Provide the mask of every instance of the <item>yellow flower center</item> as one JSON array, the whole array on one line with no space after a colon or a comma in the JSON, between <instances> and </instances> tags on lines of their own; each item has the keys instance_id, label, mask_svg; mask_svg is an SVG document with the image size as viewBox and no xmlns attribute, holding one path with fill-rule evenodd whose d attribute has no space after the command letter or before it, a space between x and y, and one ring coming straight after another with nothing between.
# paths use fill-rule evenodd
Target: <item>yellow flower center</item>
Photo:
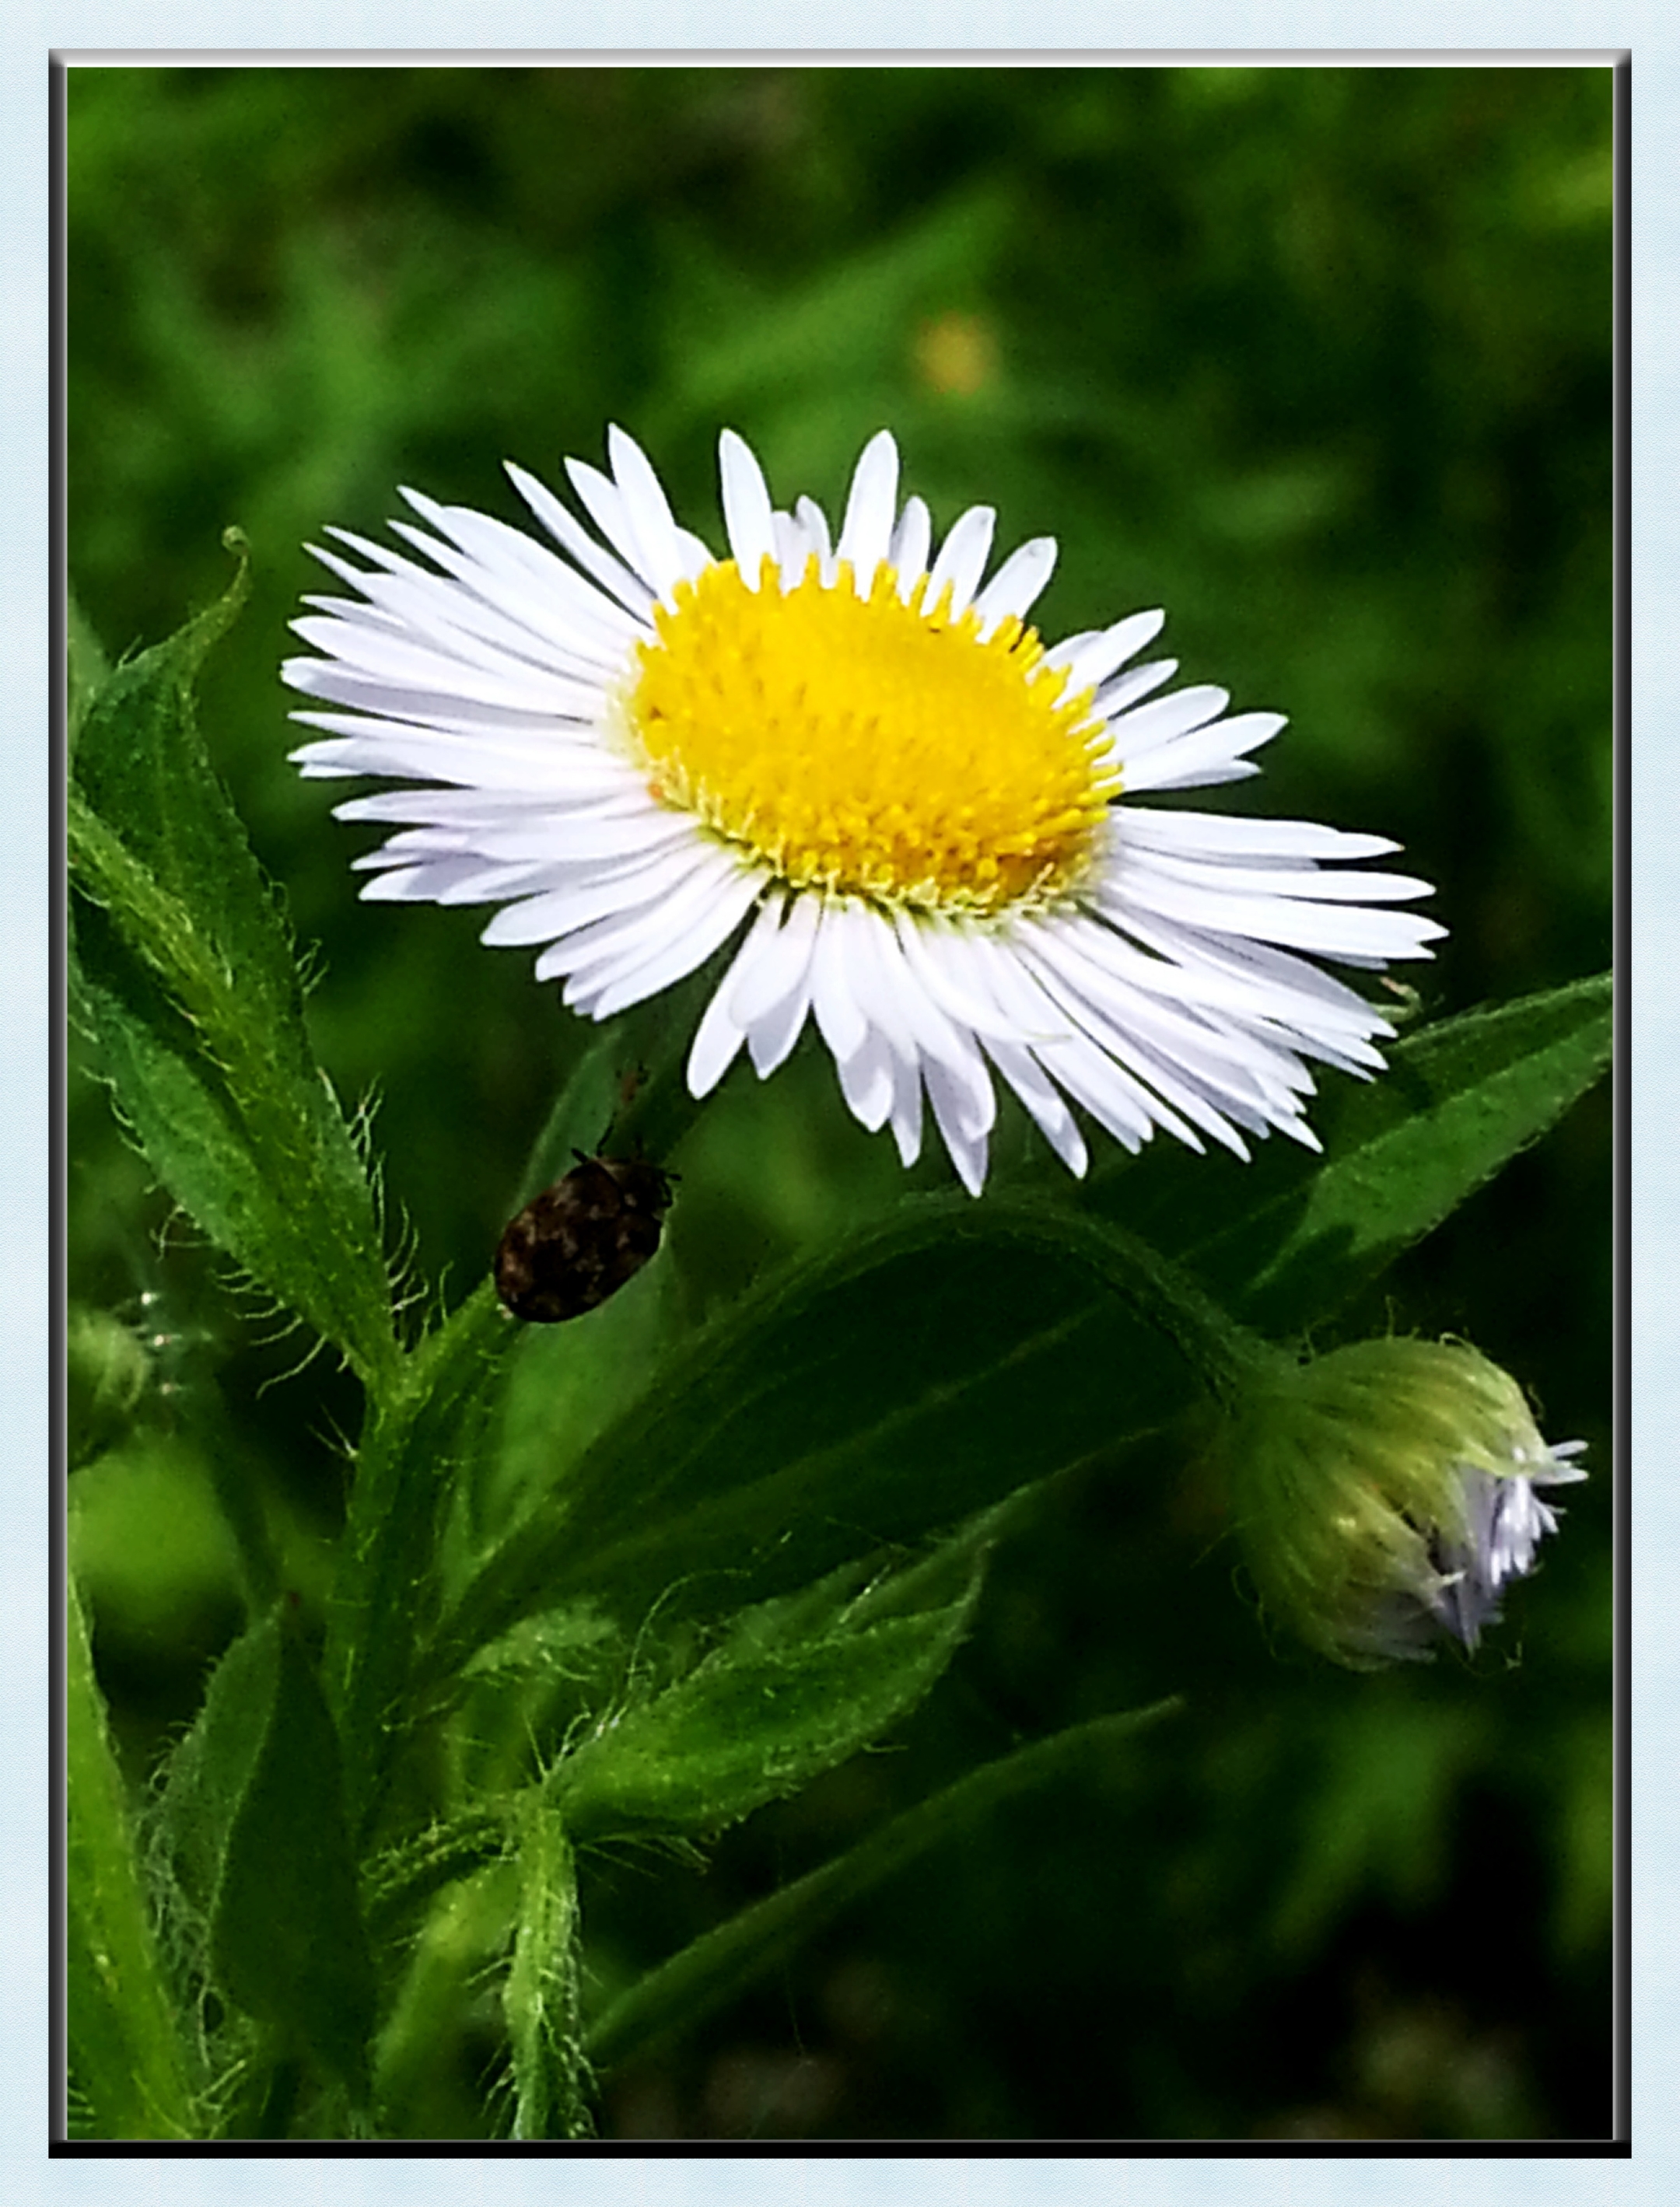
<instances>
[{"instance_id":1,"label":"yellow flower center","mask_svg":"<svg viewBox=\"0 0 1680 2207\"><path fill-rule=\"evenodd\" d=\"M768 562L754 592L729 560L677 587L675 608L655 608L656 640L641 643L626 716L653 793L663 803L688 811L792 888L863 897L881 904L982 914L1064 897L1086 867L1107 803L1121 786L1105 728L1089 723L1090 691L1067 697L1067 673L1046 667L1037 632L1009 616L983 639L974 611L950 619L948 590L924 611L925 577L904 602L896 574L883 564L866 599L857 596L849 566L824 588L813 556L798 583L782 590Z\"/></svg>"}]
</instances>

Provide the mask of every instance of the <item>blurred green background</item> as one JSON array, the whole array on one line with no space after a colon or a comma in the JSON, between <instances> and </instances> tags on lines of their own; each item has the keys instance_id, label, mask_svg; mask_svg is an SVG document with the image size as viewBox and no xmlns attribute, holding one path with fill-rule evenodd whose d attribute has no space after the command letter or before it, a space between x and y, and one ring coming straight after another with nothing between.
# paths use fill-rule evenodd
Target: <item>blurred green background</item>
<instances>
[{"instance_id":1,"label":"blurred green background","mask_svg":"<svg viewBox=\"0 0 1680 2207\"><path fill-rule=\"evenodd\" d=\"M716 432L746 434L783 504L808 489L834 511L864 438L888 424L940 526L976 500L1000 508L1000 546L1052 532L1062 559L1037 614L1049 637L1159 603L1183 672L1292 722L1237 804L1396 836L1452 932L1435 966L1408 971L1431 1015L1567 980L1609 962L1611 900L1611 77L1605 69L74 69L69 77L69 537L74 592L111 655L158 640L225 587L224 524L252 540L253 602L206 674L206 735L318 969L311 1024L342 1095L374 1093L392 1217L407 1220L416 1277L458 1298L483 1272L553 1089L585 1038L518 954L477 948L481 913L356 906L348 859L365 844L287 764L286 622L324 579L301 547L329 522L379 534L403 482L520 521L504 457L555 479L563 452L598 459L610 419L644 441L685 519L717 541ZM1217 1512L1175 1452L1071 1477L1000 1561L976 1638L904 1738L730 1835L705 1873L634 1858L589 1864L583 1902L603 1990L984 1755L1080 1718L1181 1690L1189 1705L1127 1771L1017 1809L852 1912L773 1983L607 2091L608 2135L1347 2138L1601 2136L1611 2126L1611 1104L1597 1094L1388 1279L1346 1329L1462 1330L1536 1391L1549 1433L1588 1439L1596 1475L1482 1657L1374 1679L1342 1676L1265 1642ZM238 1610L202 1467L208 1448L245 1450L307 1599L321 1592L355 1391L248 1322L122 1143L100 1091L71 1083L71 1294L146 1335L137 1424L76 1476L76 1547L95 1607L98 1659L137 1786L191 1710ZM889 1145L852 1124L821 1058L806 1055L763 1090L739 1067L685 1150L670 1261L694 1310L903 1184ZM410 2120L439 2134L471 2132L497 2053L489 1995L411 2087Z\"/></svg>"}]
</instances>

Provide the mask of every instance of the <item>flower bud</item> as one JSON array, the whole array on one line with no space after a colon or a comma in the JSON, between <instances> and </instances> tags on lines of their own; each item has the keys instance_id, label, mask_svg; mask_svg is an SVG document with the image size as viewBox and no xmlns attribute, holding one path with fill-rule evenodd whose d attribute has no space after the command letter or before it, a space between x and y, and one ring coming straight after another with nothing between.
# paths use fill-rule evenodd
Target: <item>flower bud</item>
<instances>
[{"instance_id":1,"label":"flower bud","mask_svg":"<svg viewBox=\"0 0 1680 2207\"><path fill-rule=\"evenodd\" d=\"M152 1367L145 1346L130 1328L106 1313L75 1305L69 1313L66 1334L68 1462L74 1469L112 1445L126 1432L152 1379Z\"/></svg>"},{"instance_id":2,"label":"flower bud","mask_svg":"<svg viewBox=\"0 0 1680 2207\"><path fill-rule=\"evenodd\" d=\"M1255 1383L1222 1441L1241 1528L1264 1606L1322 1653L1352 1668L1373 1668L1393 1660L1428 1660L1443 1632L1474 1651L1484 1628L1498 1620L1503 1587L1531 1570L1540 1539L1557 1528L1557 1514L1535 1491L1587 1476L1572 1461L1584 1444L1546 1444L1515 1380L1468 1344L1389 1338L1352 1344L1299 1366L1279 1365Z\"/></svg>"}]
</instances>

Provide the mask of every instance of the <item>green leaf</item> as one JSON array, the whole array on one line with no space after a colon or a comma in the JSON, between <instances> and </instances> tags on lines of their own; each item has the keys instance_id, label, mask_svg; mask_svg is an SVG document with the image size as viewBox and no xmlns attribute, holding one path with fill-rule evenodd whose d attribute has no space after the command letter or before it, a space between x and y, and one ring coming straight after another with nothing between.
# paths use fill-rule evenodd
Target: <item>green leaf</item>
<instances>
[{"instance_id":1,"label":"green leaf","mask_svg":"<svg viewBox=\"0 0 1680 2207\"><path fill-rule=\"evenodd\" d=\"M376 1941L393 1933L404 1918L445 1886L487 1867L506 1854L510 1839L510 1819L506 1810L476 1809L445 1822L433 1824L374 1857L368 1864L363 1881L365 1912L370 1935Z\"/></svg>"},{"instance_id":2,"label":"green leaf","mask_svg":"<svg viewBox=\"0 0 1680 2207\"><path fill-rule=\"evenodd\" d=\"M978 1594L986 1552L982 1536L967 1530L918 1567L860 1588L861 1569L850 1564L814 1588L745 1611L734 1620L728 1637L682 1680L641 1704L612 1711L553 1773L549 1787L575 1837L595 1839L651 1833L716 1832L770 1799L786 1796L863 1748L922 1701L947 1666L967 1630Z\"/></svg>"},{"instance_id":3,"label":"green leaf","mask_svg":"<svg viewBox=\"0 0 1680 2207\"><path fill-rule=\"evenodd\" d=\"M107 2139L189 2138L196 2135L191 2055L161 1967L136 1863L133 1826L109 1735L77 1588L73 1578L68 1590L66 1747L68 1791L66 1851L67 1911L65 1983L70 2072L78 2103L77 2133Z\"/></svg>"},{"instance_id":4,"label":"green leaf","mask_svg":"<svg viewBox=\"0 0 1680 2207\"><path fill-rule=\"evenodd\" d=\"M68 675L67 703L67 733L69 750L74 753L89 703L110 677L109 664L95 634L73 594L67 595L66 611Z\"/></svg>"},{"instance_id":5,"label":"green leaf","mask_svg":"<svg viewBox=\"0 0 1680 2207\"><path fill-rule=\"evenodd\" d=\"M308 1045L296 963L276 894L262 876L194 724L191 686L205 653L231 622L245 592L244 565L228 597L169 640L117 668L86 706L67 811L71 881L82 900L75 917L75 1001L121 1110L171 1194L251 1276L333 1343L365 1379L387 1373L398 1355L374 1192L339 1107Z\"/></svg>"},{"instance_id":6,"label":"green leaf","mask_svg":"<svg viewBox=\"0 0 1680 2207\"><path fill-rule=\"evenodd\" d=\"M328 1690L344 1747L351 1827L360 1840L371 1827L413 1714L412 1693L416 1650L433 1623L442 1579L439 1550L457 1492L470 1486L489 1442L505 1373L504 1360L517 1331L487 1283L407 1357L384 1398L371 1404L356 1464L330 1610L326 1669Z\"/></svg>"},{"instance_id":7,"label":"green leaf","mask_svg":"<svg viewBox=\"0 0 1680 2207\"><path fill-rule=\"evenodd\" d=\"M208 1918L210 1967L216 1984L236 2006L313 2058L361 2104L367 2096L367 2043L374 2021L374 1981L344 1815L338 1740L297 1633L282 1617L269 1617L234 1643L216 1670L199 1718L172 1760L158 1816L164 1856L189 1909Z\"/></svg>"},{"instance_id":8,"label":"green leaf","mask_svg":"<svg viewBox=\"0 0 1680 2207\"><path fill-rule=\"evenodd\" d=\"M1003 1801L1102 1761L1144 1728L1181 1706L1169 1700L1137 1712L1092 1720L994 1761L896 1818L848 1853L791 1884L698 1940L631 1987L588 2031L584 2043L589 2059L603 2072L615 2068L676 2030L690 2027L735 1995L858 1897L932 1848L959 1836Z\"/></svg>"},{"instance_id":9,"label":"green leaf","mask_svg":"<svg viewBox=\"0 0 1680 2207\"><path fill-rule=\"evenodd\" d=\"M1152 1328L1093 1295L1089 1264L1062 1251L1040 1251L1028 1262L985 1207L959 1193L908 1203L893 1219L771 1280L683 1343L648 1375L642 1397L590 1445L484 1566L447 1618L425 1667L442 1682L523 1618L583 1600L610 1612L634 1632L656 1607L661 1620L720 1616L808 1584L858 1557L920 1541L1183 1404L1195 1391L1187 1367Z\"/></svg>"},{"instance_id":10,"label":"green leaf","mask_svg":"<svg viewBox=\"0 0 1680 2207\"><path fill-rule=\"evenodd\" d=\"M511 2135L518 2141L589 2136L592 2127L584 2096L579 1987L579 1928L574 1859L562 1817L534 1790L522 1802L517 1821L515 1851L518 1892L513 1952L502 1998L511 2043L515 2102Z\"/></svg>"},{"instance_id":11,"label":"green leaf","mask_svg":"<svg viewBox=\"0 0 1680 2207\"><path fill-rule=\"evenodd\" d=\"M1335 1310L1538 1139L1605 1073L1611 1054L1612 978L1606 974L1434 1024L1392 1047L1388 1072L1369 1085L1335 1080L1315 1116L1326 1151L1322 1163L1281 1139L1264 1144L1252 1163L1174 1151L1099 1179L1092 1204L1187 1263L1238 1317L1279 1335L1296 1331Z\"/></svg>"}]
</instances>

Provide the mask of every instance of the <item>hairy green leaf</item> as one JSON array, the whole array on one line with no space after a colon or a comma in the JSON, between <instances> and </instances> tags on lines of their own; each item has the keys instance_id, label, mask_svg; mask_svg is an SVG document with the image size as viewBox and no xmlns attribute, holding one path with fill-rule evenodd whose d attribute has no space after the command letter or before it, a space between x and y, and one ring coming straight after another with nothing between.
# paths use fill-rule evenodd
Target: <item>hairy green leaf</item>
<instances>
[{"instance_id":1,"label":"hairy green leaf","mask_svg":"<svg viewBox=\"0 0 1680 2207\"><path fill-rule=\"evenodd\" d=\"M159 1961L136 1862L133 1827L92 1663L89 1636L74 1579L68 1588L66 1747L68 1778L66 1992L70 2070L78 2103L76 2130L83 2135L111 2139L189 2138L195 2134L192 2055Z\"/></svg>"},{"instance_id":2,"label":"hairy green leaf","mask_svg":"<svg viewBox=\"0 0 1680 2207\"><path fill-rule=\"evenodd\" d=\"M377 1941L391 1934L405 1917L446 1886L502 1858L511 1842L511 1814L502 1808L476 1808L445 1822L433 1824L374 1857L368 1863L363 1879L365 1911L371 1937Z\"/></svg>"},{"instance_id":3,"label":"hairy green leaf","mask_svg":"<svg viewBox=\"0 0 1680 2207\"><path fill-rule=\"evenodd\" d=\"M173 637L110 673L85 707L67 813L71 879L82 900L75 915L75 999L123 1115L175 1199L254 1279L333 1343L366 1379L389 1372L397 1355L374 1194L338 1104L308 1044L297 971L278 898L259 868L195 725L191 688L205 653L230 625L245 593L244 565L226 598Z\"/></svg>"},{"instance_id":4,"label":"hairy green leaf","mask_svg":"<svg viewBox=\"0 0 1680 2207\"><path fill-rule=\"evenodd\" d=\"M376 1815L414 1711L411 1698L416 1649L433 1622L441 1588L440 1545L452 1502L472 1481L487 1445L515 1328L487 1284L409 1355L382 1402L373 1403L359 1450L330 1612L326 1669L328 1689L344 1746L351 1827L361 1840Z\"/></svg>"},{"instance_id":5,"label":"hairy green leaf","mask_svg":"<svg viewBox=\"0 0 1680 2207\"><path fill-rule=\"evenodd\" d=\"M550 1788L575 1837L595 1839L652 1832L716 1832L772 1798L786 1796L867 1744L922 1701L949 1663L967 1629L979 1591L986 1551L980 1539L966 1531L917 1568L861 1588L859 1568L849 1565L817 1587L747 1611L736 1618L727 1638L684 1678L647 1701L610 1712L554 1772Z\"/></svg>"},{"instance_id":6,"label":"hairy green leaf","mask_svg":"<svg viewBox=\"0 0 1680 2207\"><path fill-rule=\"evenodd\" d=\"M579 1990L579 1927L574 1858L562 1816L535 1790L523 1800L517 1820L514 1851L518 1891L513 1951L502 1996L511 2045L514 2094L513 2138L519 2141L588 2136L592 2127L584 2096Z\"/></svg>"},{"instance_id":7,"label":"hairy green leaf","mask_svg":"<svg viewBox=\"0 0 1680 2207\"><path fill-rule=\"evenodd\" d=\"M159 1813L160 1852L188 1908L207 1920L212 1977L235 2005L312 2057L360 2103L367 2097L367 2042L373 2025L374 1980L345 1821L339 1743L307 1656L291 1624L278 1615L260 1621L233 1645L217 1668L198 1720L172 1759Z\"/></svg>"}]
</instances>

